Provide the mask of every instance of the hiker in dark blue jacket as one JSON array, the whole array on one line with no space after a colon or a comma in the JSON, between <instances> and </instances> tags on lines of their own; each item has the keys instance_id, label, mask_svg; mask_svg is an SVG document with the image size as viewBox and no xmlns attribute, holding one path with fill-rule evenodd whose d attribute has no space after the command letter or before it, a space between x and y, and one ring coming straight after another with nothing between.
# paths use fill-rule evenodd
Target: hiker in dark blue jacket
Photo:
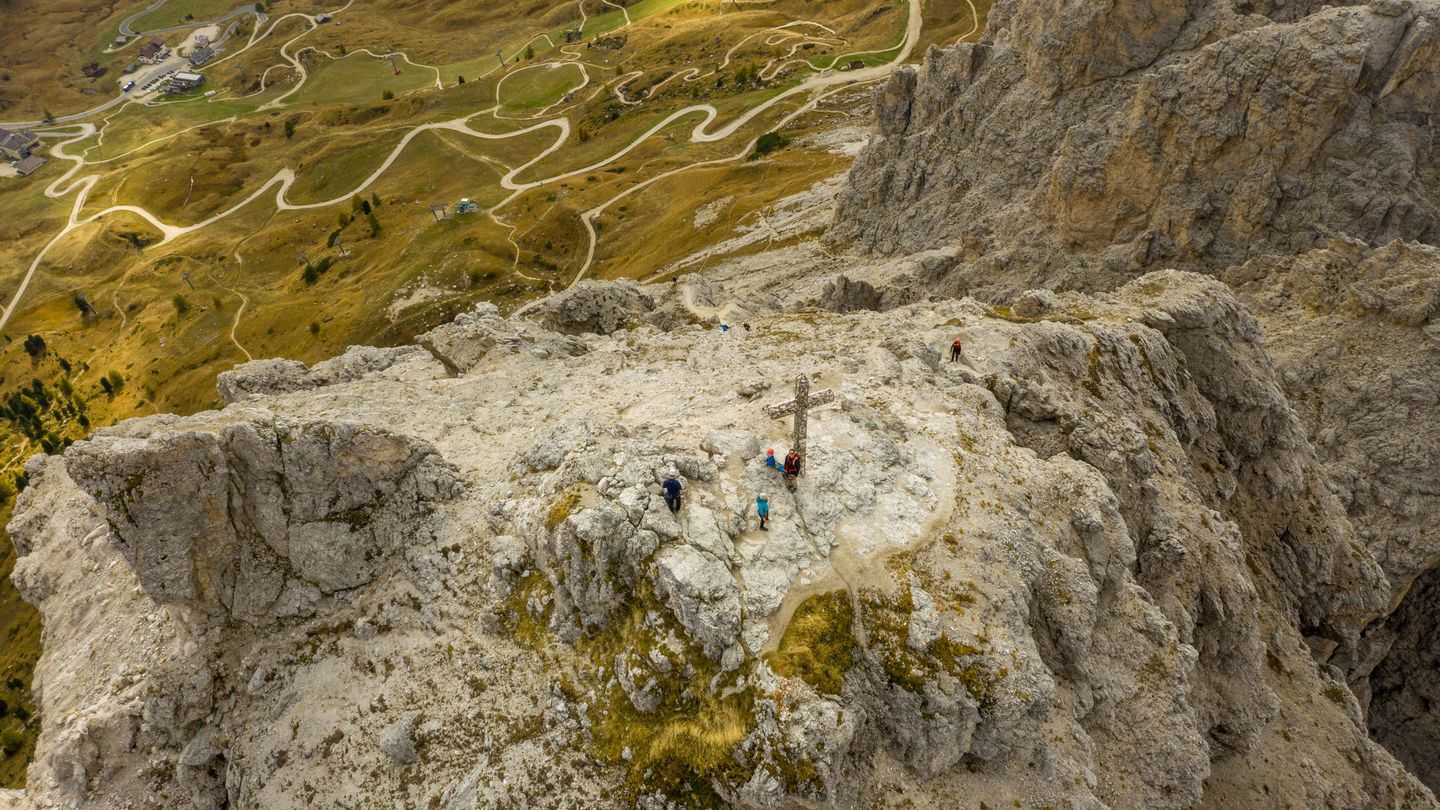
<instances>
[{"instance_id":1,"label":"hiker in dark blue jacket","mask_svg":"<svg viewBox=\"0 0 1440 810\"><path fill-rule=\"evenodd\" d=\"M677 478L672 475L668 475L665 479L662 485L665 502L672 513L678 514L681 504L681 494L683 487Z\"/></svg>"}]
</instances>

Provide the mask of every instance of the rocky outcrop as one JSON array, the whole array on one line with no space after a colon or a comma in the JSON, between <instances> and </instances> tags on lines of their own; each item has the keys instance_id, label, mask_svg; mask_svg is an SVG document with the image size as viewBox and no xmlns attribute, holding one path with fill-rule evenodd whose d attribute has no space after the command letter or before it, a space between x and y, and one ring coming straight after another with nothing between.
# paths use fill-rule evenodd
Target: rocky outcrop
<instances>
[{"instance_id":1,"label":"rocky outcrop","mask_svg":"<svg viewBox=\"0 0 1440 810\"><path fill-rule=\"evenodd\" d=\"M522 352L538 358L572 356L584 353L586 346L580 339L558 335L548 330L538 329L502 318L495 304L483 302L470 312L461 314L455 320L416 337L415 342L440 362L451 375L459 375L471 370L493 352L501 355Z\"/></svg>"},{"instance_id":2,"label":"rocky outcrop","mask_svg":"<svg viewBox=\"0 0 1440 810\"><path fill-rule=\"evenodd\" d=\"M1385 612L1392 588L1335 497L1250 314L1216 281L1173 271L1146 276L1108 298L1034 294L1018 312L963 299L914 303L879 312L764 314L725 334L701 323L587 336L583 355L488 350L458 377L437 377L432 363L407 364L319 392L298 391L207 414L131 422L37 464L12 526L23 554L15 577L46 616L47 650L40 667L45 725L26 803L113 807L150 797L166 806L677 806L699 794L740 806L864 805L901 793L923 807L965 796L993 805L1181 807L1326 797L1335 807L1433 806L1433 797L1367 734L1360 699L1345 681L1374 650L1371 622ZM775 395L737 393L737 380L789 380L803 372L838 397L812 412L806 473L792 493L763 462L763 448L784 449L789 426L764 415ZM666 509L657 485L672 474L685 484L679 515ZM683 294L695 311L719 305L720 288ZM763 492L772 506L768 531L758 531L753 502ZM940 363L937 354L959 334L965 360Z\"/></svg>"},{"instance_id":3,"label":"rocky outcrop","mask_svg":"<svg viewBox=\"0 0 1440 810\"><path fill-rule=\"evenodd\" d=\"M1147 269L1169 266L1213 271L1260 256L1292 256L1342 235L1376 246L1395 239L1440 243L1440 153L1435 148L1440 110L1440 8L1431 0L1393 0L1321 9L1315 4L1258 4L1207 0L1151 0L1114 5L1085 0L1001 0L990 14L990 28L982 42L931 50L920 69L900 68L877 97L878 131L853 168L831 237L892 254L958 244L967 283L1005 297L1031 286L1109 288Z\"/></svg>"},{"instance_id":4,"label":"rocky outcrop","mask_svg":"<svg viewBox=\"0 0 1440 810\"><path fill-rule=\"evenodd\" d=\"M932 296L958 297L964 294L964 288L951 283L949 273L959 263L954 249L940 249L920 253L867 266L853 267L843 272L804 280L784 297L784 310L816 308L834 312L849 312L859 310L881 311L916 302Z\"/></svg>"},{"instance_id":5,"label":"rocky outcrop","mask_svg":"<svg viewBox=\"0 0 1440 810\"><path fill-rule=\"evenodd\" d=\"M641 318L654 310L656 306L655 298L649 290L632 281L604 282L585 280L545 300L537 311L538 318L549 327L562 333L573 334L591 333L605 335L620 329L638 325Z\"/></svg>"},{"instance_id":6,"label":"rocky outcrop","mask_svg":"<svg viewBox=\"0 0 1440 810\"><path fill-rule=\"evenodd\" d=\"M1288 397L1305 425L1332 488L1390 582L1387 602L1393 614L1365 630L1360 660L1351 671L1352 684L1374 735L1434 788L1440 785L1424 751L1433 750L1440 719L1426 672L1440 653L1428 619L1434 579L1440 560L1436 484L1440 469L1440 398L1433 384L1440 374L1440 249L1396 242L1374 250L1354 240L1338 240L1295 258L1254 260L1223 275L1260 314Z\"/></svg>"},{"instance_id":7,"label":"rocky outcrop","mask_svg":"<svg viewBox=\"0 0 1440 810\"><path fill-rule=\"evenodd\" d=\"M1384 568L1392 586L1390 602L1397 602L1415 578L1440 562L1436 482L1440 476L1440 395L1433 382L1440 377L1440 249L1397 242L1375 250L1353 241L1337 240L1325 248L1290 259L1258 260L1227 271L1225 277L1261 316L1288 396L1307 428L1328 476L1362 538Z\"/></svg>"},{"instance_id":8,"label":"rocky outcrop","mask_svg":"<svg viewBox=\"0 0 1440 810\"><path fill-rule=\"evenodd\" d=\"M425 521L432 503L455 496L458 484L447 466L427 443L353 424L314 421L290 422L263 416L210 429L179 430L134 423L75 445L66 452L68 474L103 508L116 546L156 603L184 605L201 613L254 624L286 617L313 615L318 600L371 582L378 568Z\"/></svg>"},{"instance_id":9,"label":"rocky outcrop","mask_svg":"<svg viewBox=\"0 0 1440 810\"><path fill-rule=\"evenodd\" d=\"M397 363L414 360L425 355L417 347L402 347L383 349L365 346L352 346L344 354L309 367L297 361L281 359L250 361L217 376L217 390L223 402L229 404L257 397L306 390L349 382L387 370Z\"/></svg>"},{"instance_id":10,"label":"rocky outcrop","mask_svg":"<svg viewBox=\"0 0 1440 810\"><path fill-rule=\"evenodd\" d=\"M1012 0L996 4L982 42L931 50L920 69L898 71L877 95L877 132L851 172L830 239L901 257L929 247L949 250L956 258L921 288L953 294L959 288L1008 305L1004 311L1017 318L1055 318L1056 301L1025 288L1144 291L1136 275L1160 267L1194 268L1224 279L1255 314L1267 340L1252 325L1213 346L1213 338L1244 319L1213 320L1213 301L1183 313L1167 309L1141 317L1182 351L1198 380L1275 379L1276 385L1206 390L1229 453L1245 462L1228 512L1252 545L1273 538L1267 559L1286 561L1256 580L1262 592L1282 593L1311 650L1356 692L1356 716L1371 711L1416 731L1383 733L1374 714L1368 725L1408 758L1432 744L1423 686L1407 692L1399 675L1434 657L1406 596L1440 564L1440 535L1435 528L1437 436L1437 290L1440 274L1440 7L1431 0L1387 0L1351 5L1165 0L1110 5L1082 0ZM1308 445L1304 480L1258 461ZM1329 552L1351 542L1364 543L1385 577L1348 555ZM1274 508L1302 493L1314 515ZM1271 369L1259 374L1225 373L1237 364ZM1338 508L1355 528L1336 534ZM1263 435L1275 447L1233 437Z\"/></svg>"}]
</instances>

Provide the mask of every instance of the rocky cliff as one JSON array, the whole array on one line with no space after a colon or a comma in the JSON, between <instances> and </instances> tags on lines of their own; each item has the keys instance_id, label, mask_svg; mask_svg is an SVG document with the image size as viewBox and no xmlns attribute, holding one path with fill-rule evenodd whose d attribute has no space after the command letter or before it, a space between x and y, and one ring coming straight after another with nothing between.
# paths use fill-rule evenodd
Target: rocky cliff
<instances>
[{"instance_id":1,"label":"rocky cliff","mask_svg":"<svg viewBox=\"0 0 1440 810\"><path fill-rule=\"evenodd\" d=\"M1288 259L1259 259L1225 272L1225 278L1260 312L1287 394L1310 435L1333 490L1345 506L1359 535L1388 575L1390 616L1366 628L1360 670L1374 668L1370 679L1355 681L1373 733L1434 788L1440 784L1431 753L1440 745L1440 713L1436 707L1440 639L1433 634L1436 586L1440 579L1440 491L1435 484L1440 478L1440 388L1440 249L1396 242L1374 250L1353 240L1336 240L1326 247Z\"/></svg>"},{"instance_id":2,"label":"rocky cliff","mask_svg":"<svg viewBox=\"0 0 1440 810\"><path fill-rule=\"evenodd\" d=\"M1440 6L1428 1L1343 4L1223 2L1018 2L998 3L983 42L931 50L920 69L899 71L877 96L878 128L841 194L831 241L897 257L864 278L882 302L906 295L973 293L996 303L1015 304L1027 288L1112 290L1159 266L1194 269L1225 280L1260 321L1282 390L1317 452L1327 483L1389 581L1386 613L1369 624L1343 662L1374 734L1439 789L1431 755L1440 745L1434 666L1440 651L1427 623L1440 556L1436 486L1440 409L1440 321L1436 321L1440 267ZM1302 625L1316 653L1330 661L1334 642ZM928 263L904 258L925 249Z\"/></svg>"},{"instance_id":3,"label":"rocky cliff","mask_svg":"<svg viewBox=\"0 0 1440 810\"><path fill-rule=\"evenodd\" d=\"M1174 807L1262 804L1431 807L1432 794L1366 733L1372 626L1396 598L1386 559L1376 561L1328 483L1335 458L1312 444L1253 316L1216 280L1170 270L1145 276L1109 296L1032 293L1010 308L957 299L846 313L813 308L761 315L724 334L696 313L734 292L696 278L664 289L583 285L525 320L483 308L418 340L429 351L357 349L323 367L253 362L224 377L224 411L125 422L55 457L35 459L11 529L23 555L15 579L45 615L46 652L37 672L45 724L26 795L12 800L24 807L691 806L949 806L957 795L989 806ZM801 373L837 400L812 412L808 469L793 494L763 462L764 447L785 448L787 425L764 416ZM665 474L684 481L684 507L672 516L658 495ZM773 506L768 532L758 529L753 499L764 492ZM956 334L966 339L961 363L939 356Z\"/></svg>"},{"instance_id":4,"label":"rocky cliff","mask_svg":"<svg viewBox=\"0 0 1440 810\"><path fill-rule=\"evenodd\" d=\"M1115 4L1083 0L1000 0L991 13L988 33L981 42L931 50L920 69L899 69L877 98L878 132L853 168L832 236L885 253L908 253L949 244L959 246L970 286L1011 294L1032 286L1110 288L1150 268L1177 267L1211 271L1267 255L1293 256L1343 236L1376 246L1395 239L1440 243L1440 6L1432 0L1389 0L1353 5L1237 0L1144 0Z\"/></svg>"}]
</instances>

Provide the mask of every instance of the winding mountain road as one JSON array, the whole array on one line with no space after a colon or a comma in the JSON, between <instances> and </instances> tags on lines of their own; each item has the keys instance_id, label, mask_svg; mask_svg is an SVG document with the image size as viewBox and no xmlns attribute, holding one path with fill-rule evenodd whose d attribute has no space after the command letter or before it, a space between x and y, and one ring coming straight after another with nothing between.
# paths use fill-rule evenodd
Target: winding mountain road
<instances>
[{"instance_id":1,"label":"winding mountain road","mask_svg":"<svg viewBox=\"0 0 1440 810\"><path fill-rule=\"evenodd\" d=\"M287 196L297 175L287 166L238 203L202 221L183 226L166 223L141 206L115 205L81 217L89 193L101 178L96 174L72 180L88 163L83 155L70 155L65 148L96 133L94 124L78 124L75 134L52 147L52 156L75 164L44 190L52 200L74 193L76 198L65 226L35 256L0 319L0 330L8 324L46 255L70 232L112 214L126 212L144 219L161 233L160 245L204 229L255 202L274 188L273 200L277 211L311 210L349 202L385 174L415 138L426 132L448 131L483 140L505 140L548 129L556 130L556 140L528 161L507 171L499 183L512 193L488 211L492 215L526 191L593 172L619 160L670 125L688 117L700 117L689 133L690 143L711 143L724 140L775 106L795 96L816 93L816 97L782 118L781 126L811 109L822 99L846 86L887 78L893 68L908 59L919 40L923 22L919 0L907 0L909 12L904 37L895 57L887 64L843 73L817 74L769 98L724 125L711 129L720 113L714 106L704 102L674 111L613 154L587 166L523 183L516 178L567 144L573 128L567 117L548 119L525 128L494 134L471 128L470 120L489 111L483 110L451 120L418 125L410 129L375 170L351 190L324 201L295 204ZM579 284L593 263L597 237L592 220L610 204L679 172L738 159L753 147L749 144L737 156L699 161L667 171L630 188L582 216L590 241L586 261L568 286ZM314 27L313 26L285 43L280 53L288 59L297 62L285 49ZM293 90L261 107L267 109L288 96ZM246 49L259 40L253 37ZM272 32L283 16L266 33Z\"/></svg>"},{"instance_id":2,"label":"winding mountain road","mask_svg":"<svg viewBox=\"0 0 1440 810\"><path fill-rule=\"evenodd\" d=\"M258 21L263 22L264 16L253 3L243 5L214 20L204 21L188 21L177 25L137 32L131 28L131 24L136 20L161 7L168 0L158 0L150 5L120 22L119 33L129 38L151 36L199 27L222 24L236 18L248 15L256 16Z\"/></svg>"}]
</instances>

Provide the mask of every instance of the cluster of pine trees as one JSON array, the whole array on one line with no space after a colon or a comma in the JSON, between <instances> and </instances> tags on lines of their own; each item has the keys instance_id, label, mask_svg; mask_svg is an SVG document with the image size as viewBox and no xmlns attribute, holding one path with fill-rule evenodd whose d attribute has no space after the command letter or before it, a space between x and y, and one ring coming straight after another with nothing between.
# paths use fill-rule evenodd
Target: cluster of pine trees
<instances>
[{"instance_id":1,"label":"cluster of pine trees","mask_svg":"<svg viewBox=\"0 0 1440 810\"><path fill-rule=\"evenodd\" d=\"M49 350L42 336L29 335L22 344L38 370L42 361L53 361L54 376L48 382L39 376L0 394L0 446L12 453L19 450L17 462L36 452L58 453L88 434L91 427L89 404L86 397L76 387L71 362ZM23 470L14 469L9 476L0 479L0 501L7 500L27 484ZM111 371L101 377L98 383L101 395L113 398L125 388L126 380L118 371ZM89 369L82 363L82 372Z\"/></svg>"}]
</instances>

